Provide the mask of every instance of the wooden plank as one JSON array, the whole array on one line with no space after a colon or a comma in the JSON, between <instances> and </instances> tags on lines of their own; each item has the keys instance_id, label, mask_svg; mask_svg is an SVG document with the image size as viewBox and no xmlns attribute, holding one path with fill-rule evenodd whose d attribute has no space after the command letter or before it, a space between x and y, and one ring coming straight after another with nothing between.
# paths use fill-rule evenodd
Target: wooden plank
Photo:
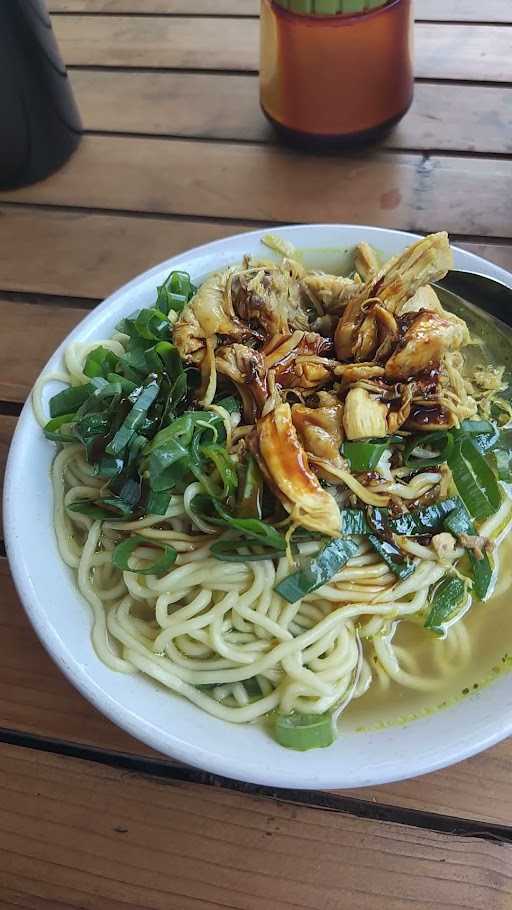
<instances>
[{"instance_id":1,"label":"wooden plank","mask_svg":"<svg viewBox=\"0 0 512 910\"><path fill-rule=\"evenodd\" d=\"M0 207L0 260L1 290L103 298L135 275L158 262L193 246L247 229L249 225L220 222L183 221L153 217L135 218L127 216L66 211L48 211L30 207ZM512 244L471 243L456 241L460 245L512 271ZM26 256L27 247L32 252Z\"/></svg>"},{"instance_id":2,"label":"wooden plank","mask_svg":"<svg viewBox=\"0 0 512 910\"><path fill-rule=\"evenodd\" d=\"M6 560L0 559L0 713L2 727L51 739L66 741L130 756L170 762L116 727L85 701L60 673L37 639L20 605L10 578ZM494 824L508 825L512 816L512 792L510 785L512 770L512 741L508 741L470 760L446 770L408 781L360 790L344 791L344 795L386 804L487 821ZM0 417L0 430L5 418Z\"/></svg>"},{"instance_id":3,"label":"wooden plank","mask_svg":"<svg viewBox=\"0 0 512 910\"><path fill-rule=\"evenodd\" d=\"M75 70L70 74L86 129L94 131L139 133L220 139L243 139L261 142L274 141L274 133L260 110L258 82L252 76L196 73L156 72L150 73L83 70ZM385 141L387 148L485 152L501 154L512 151L512 93L509 88L452 84L445 85L441 93L437 85L417 83L413 105L407 116ZM229 106L224 100L229 96Z\"/></svg>"},{"instance_id":4,"label":"wooden plank","mask_svg":"<svg viewBox=\"0 0 512 910\"><path fill-rule=\"evenodd\" d=\"M12 290L83 297L102 298L138 274L159 262L195 246L249 229L245 224L178 220L154 217L136 218L127 216L65 211L48 211L32 208L0 207L0 291Z\"/></svg>"},{"instance_id":5,"label":"wooden plank","mask_svg":"<svg viewBox=\"0 0 512 910\"><path fill-rule=\"evenodd\" d=\"M3 880L19 893L68 901L90 908L131 906L186 910L196 905L208 910L221 906L251 910L285 910L290 907L318 909L338 906L340 888L353 910L366 910L377 897L383 910L411 910L421 900L421 907L443 910L453 906L454 891L459 906L482 910L503 908L511 892L507 865L511 848L402 826L365 821L336 813L301 808L265 799L183 784L176 785L88 763L6 746L1 751L1 767L6 781L2 812ZM306 852L308 861L297 866L297 852Z\"/></svg>"},{"instance_id":6,"label":"wooden plank","mask_svg":"<svg viewBox=\"0 0 512 910\"><path fill-rule=\"evenodd\" d=\"M254 71L258 70L259 24L255 19L230 19L182 17L81 16L57 15L52 19L66 65L90 65L134 67ZM420 23L416 25L416 75L425 78L512 82L512 32L506 27Z\"/></svg>"},{"instance_id":7,"label":"wooden plank","mask_svg":"<svg viewBox=\"0 0 512 910\"><path fill-rule=\"evenodd\" d=\"M456 240L456 245L471 252L488 259L492 262L512 272L512 250L505 244L501 245L495 244L481 243L461 241Z\"/></svg>"},{"instance_id":8,"label":"wooden plank","mask_svg":"<svg viewBox=\"0 0 512 910\"><path fill-rule=\"evenodd\" d=\"M42 368L58 344L87 312L85 309L14 303L0 299L0 320L2 324L2 332L0 338L0 399L11 402L24 400Z\"/></svg>"},{"instance_id":9,"label":"wooden plank","mask_svg":"<svg viewBox=\"0 0 512 910\"><path fill-rule=\"evenodd\" d=\"M51 13L86 13L137 14L198 15L213 16L232 15L238 17L259 15L260 0L49 0L48 6Z\"/></svg>"},{"instance_id":10,"label":"wooden plank","mask_svg":"<svg viewBox=\"0 0 512 910\"><path fill-rule=\"evenodd\" d=\"M511 237L510 199L512 194L512 161L433 156L426 159L419 155L396 153L362 153L356 157L326 157L314 168L310 156L272 147L175 140L87 136L67 165L49 179L31 187L0 194L0 200L177 214L282 222L330 222L367 223L404 229L437 230L442 227L454 233L501 237Z\"/></svg>"},{"instance_id":11,"label":"wooden plank","mask_svg":"<svg viewBox=\"0 0 512 910\"><path fill-rule=\"evenodd\" d=\"M377 903L382 910L448 910L454 906L476 910L504 910L512 898L510 869L512 847L403 825L370 821L339 813L287 804L281 801L181 783L172 783L91 763L5 745L0 750L0 768L5 785L0 811L3 884L26 900L29 896L76 907L99 908L157 908L161 910L211 910L221 907L243 910L321 910L346 906L354 910L368 910Z\"/></svg>"},{"instance_id":12,"label":"wooden plank","mask_svg":"<svg viewBox=\"0 0 512 910\"><path fill-rule=\"evenodd\" d=\"M416 20L423 20L466 22L495 22L508 23L512 22L512 9L508 0L487 0L483 3L479 0L416 0ZM150 4L154 0L149 0Z\"/></svg>"},{"instance_id":13,"label":"wooden plank","mask_svg":"<svg viewBox=\"0 0 512 910\"><path fill-rule=\"evenodd\" d=\"M255 16L259 13L259 0L191 0L50 0L49 6L51 13L68 12L127 14L133 13L142 14L218 15ZM421 20L470 22L512 22L512 11L507 0L489 0L484 4L479 0L416 0L416 19Z\"/></svg>"}]
</instances>

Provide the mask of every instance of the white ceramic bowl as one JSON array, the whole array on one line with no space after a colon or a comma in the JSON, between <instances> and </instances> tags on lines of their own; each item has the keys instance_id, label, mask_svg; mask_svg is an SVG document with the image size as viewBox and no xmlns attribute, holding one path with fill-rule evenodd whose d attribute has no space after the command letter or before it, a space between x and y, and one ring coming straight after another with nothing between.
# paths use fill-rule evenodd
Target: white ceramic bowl
<instances>
[{"instance_id":1,"label":"white ceramic bowl","mask_svg":"<svg viewBox=\"0 0 512 910\"><path fill-rule=\"evenodd\" d=\"M90 642L91 615L77 590L71 571L60 561L52 521L52 492L48 473L55 449L43 436L27 402L19 421L9 456L5 488L4 521L8 555L18 593L36 633L61 670L91 703L127 732L168 756L222 775L267 785L292 788L340 788L373 785L419 775L458 761L487 748L512 733L512 675L501 677L491 686L445 710L402 727L393 727L378 732L360 733L344 730L331 748L301 754L279 747L261 727L230 725L214 718L141 676L128 676L110 671L97 657ZM258 231L216 241L171 259L129 282L88 315L55 353L44 370L58 368L63 348L71 340L88 340L110 336L121 317L154 301L156 287L173 267L188 271L197 284L211 271L240 260L244 253L262 253L260 239L267 231ZM321 265L326 268L342 265L343 252L365 238L385 254L394 254L416 239L415 235L364 226L318 225L285 227L274 231L302 249L322 248ZM456 249L456 266L499 278L512 287L512 275L474 255ZM47 388L47 399L56 388Z\"/></svg>"}]
</instances>

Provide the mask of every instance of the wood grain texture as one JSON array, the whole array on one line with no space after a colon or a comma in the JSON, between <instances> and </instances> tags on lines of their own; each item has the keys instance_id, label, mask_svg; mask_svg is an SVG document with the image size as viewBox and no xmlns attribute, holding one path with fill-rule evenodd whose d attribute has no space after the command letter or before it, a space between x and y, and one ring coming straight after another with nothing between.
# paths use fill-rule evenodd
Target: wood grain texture
<instances>
[{"instance_id":1,"label":"wood grain texture","mask_svg":"<svg viewBox=\"0 0 512 910\"><path fill-rule=\"evenodd\" d=\"M254 71L258 69L259 23L254 19L232 19L181 17L81 16L55 15L52 20L66 65L88 65L134 67ZM512 31L507 27L418 23L415 30L416 56L415 71L417 76L425 78L512 82Z\"/></svg>"},{"instance_id":2,"label":"wood grain texture","mask_svg":"<svg viewBox=\"0 0 512 910\"><path fill-rule=\"evenodd\" d=\"M259 0L50 0L49 7L51 12L64 12L107 13L124 14L129 13L199 15L216 15L254 16L258 14L260 5ZM416 19L422 20L472 22L512 22L512 11L507 0L486 0L485 5L479 0L416 0Z\"/></svg>"},{"instance_id":3,"label":"wood grain texture","mask_svg":"<svg viewBox=\"0 0 512 910\"><path fill-rule=\"evenodd\" d=\"M9 402L19 402L25 399L40 371L56 347L86 313L84 309L14 303L0 299L0 319L2 326L2 332L0 336L0 399Z\"/></svg>"},{"instance_id":4,"label":"wood grain texture","mask_svg":"<svg viewBox=\"0 0 512 910\"><path fill-rule=\"evenodd\" d=\"M150 759L169 764L175 764L122 731L105 718L84 699L61 674L39 643L21 607L10 578L6 560L0 560L0 726L16 731L28 733L55 740L75 743L127 756ZM509 825L512 817L512 792L510 785L512 770L512 739L478 756L446 770L408 781L360 790L343 791L344 795L364 800L466 818L483 820L495 824ZM5 432L3 425L5 418L0 417L0 433Z\"/></svg>"},{"instance_id":5,"label":"wood grain texture","mask_svg":"<svg viewBox=\"0 0 512 910\"><path fill-rule=\"evenodd\" d=\"M135 218L128 216L66 211L51 211L35 208L9 208L0 206L0 290L13 290L81 297L102 298L144 270L179 253L198 245L248 229L245 224L164 219L156 217Z\"/></svg>"},{"instance_id":6,"label":"wood grain texture","mask_svg":"<svg viewBox=\"0 0 512 910\"><path fill-rule=\"evenodd\" d=\"M436 155L426 158L419 155L396 153L362 153L357 157L324 157L321 166L312 168L310 156L274 147L175 140L87 136L69 162L52 178L25 189L0 193L0 200L139 211L243 220L248 218L266 222L331 222L364 223L421 231L438 230L441 225L450 232L511 238L512 160L460 159Z\"/></svg>"},{"instance_id":7,"label":"wood grain texture","mask_svg":"<svg viewBox=\"0 0 512 910\"><path fill-rule=\"evenodd\" d=\"M377 904L384 910L463 910L504 910L512 898L512 847L394 824L362 820L349 815L290 805L284 802L181 783L172 783L93 764L11 746L0 748L0 772L3 782L1 809L2 886L17 894L81 908L157 908L163 910L213 910L219 906L242 910L335 910L342 907L365 910Z\"/></svg>"},{"instance_id":8,"label":"wood grain texture","mask_svg":"<svg viewBox=\"0 0 512 910\"><path fill-rule=\"evenodd\" d=\"M156 72L152 73L81 70L73 70L71 77L86 130L137 133L218 139L241 139L262 142L275 141L274 133L260 110L258 81L252 76L196 73ZM418 82L412 107L405 118L383 143L387 148L482 152L503 154L512 151L512 92L510 88L451 84L445 85L441 93L437 85Z\"/></svg>"},{"instance_id":9,"label":"wood grain texture","mask_svg":"<svg viewBox=\"0 0 512 910\"><path fill-rule=\"evenodd\" d=\"M249 225L241 223L209 222L166 219L155 217L138 218L129 216L67 211L49 211L33 207L0 207L0 290L77 296L81 298L103 298L140 272L157 263L194 246L248 229ZM512 244L457 242L461 246L512 271ZM32 252L26 257L27 246Z\"/></svg>"}]
</instances>

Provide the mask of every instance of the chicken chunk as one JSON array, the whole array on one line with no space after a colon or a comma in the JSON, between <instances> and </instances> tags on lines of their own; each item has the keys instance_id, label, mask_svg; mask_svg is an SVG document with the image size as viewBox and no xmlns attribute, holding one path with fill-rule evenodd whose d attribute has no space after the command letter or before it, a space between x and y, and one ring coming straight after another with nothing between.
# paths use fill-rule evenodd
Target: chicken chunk
<instances>
[{"instance_id":1,"label":"chicken chunk","mask_svg":"<svg viewBox=\"0 0 512 910\"><path fill-rule=\"evenodd\" d=\"M321 355L331 352L332 342L315 333L295 331L291 337L281 339L277 345L273 343L265 348L265 360L267 369L273 369L276 384L282 388L288 388L308 390L319 388L332 378L335 362Z\"/></svg>"},{"instance_id":2,"label":"chicken chunk","mask_svg":"<svg viewBox=\"0 0 512 910\"><path fill-rule=\"evenodd\" d=\"M339 314L351 298L360 292L363 286L360 280L351 278L334 276L322 273L311 273L304 277L302 284L309 297L320 305L323 311L328 314Z\"/></svg>"},{"instance_id":3,"label":"chicken chunk","mask_svg":"<svg viewBox=\"0 0 512 910\"><path fill-rule=\"evenodd\" d=\"M454 551L456 543L455 539L449 532L442 532L432 537L432 546L440 562L445 562L450 559Z\"/></svg>"},{"instance_id":4,"label":"chicken chunk","mask_svg":"<svg viewBox=\"0 0 512 910\"><path fill-rule=\"evenodd\" d=\"M345 469L345 463L340 453L340 449L342 441L342 423L343 405L338 401L314 409L301 404L295 404L292 408L292 420L301 442L306 450L310 462L317 465L317 471L324 479L336 482L337 478L328 472L329 465L340 470Z\"/></svg>"},{"instance_id":5,"label":"chicken chunk","mask_svg":"<svg viewBox=\"0 0 512 910\"><path fill-rule=\"evenodd\" d=\"M398 348L386 363L385 372L386 377L395 380L406 380L423 372L438 368L444 351L456 350L469 341L469 334L465 323L461 320L454 320L426 310L421 310L412 320L401 340Z\"/></svg>"},{"instance_id":6,"label":"chicken chunk","mask_svg":"<svg viewBox=\"0 0 512 910\"><path fill-rule=\"evenodd\" d=\"M355 440L374 437L380 438L388 435L387 420L388 406L372 397L366 389L354 388L349 391L345 401L343 417L343 424L346 436L350 440Z\"/></svg>"},{"instance_id":7,"label":"chicken chunk","mask_svg":"<svg viewBox=\"0 0 512 910\"><path fill-rule=\"evenodd\" d=\"M327 534L334 537L339 536L341 519L339 509L332 495L322 488L317 477L310 468L307 454L299 441L296 430L292 421L291 410L288 404L280 403L272 411L257 422L258 460L265 475L271 483L284 506L300 524L307 528Z\"/></svg>"},{"instance_id":8,"label":"chicken chunk","mask_svg":"<svg viewBox=\"0 0 512 910\"><path fill-rule=\"evenodd\" d=\"M206 352L206 338L213 338L215 345L217 333L241 342L252 334L250 328L241 323L234 313L227 290L233 269L213 274L202 284L192 299L185 307L174 327L174 340L181 358L190 363L201 364Z\"/></svg>"},{"instance_id":9,"label":"chicken chunk","mask_svg":"<svg viewBox=\"0 0 512 910\"><path fill-rule=\"evenodd\" d=\"M424 309L437 313L440 315L446 315L446 314L436 293L433 288L427 285L419 288L413 296L400 306L397 315L401 316L408 313L417 312Z\"/></svg>"},{"instance_id":10,"label":"chicken chunk","mask_svg":"<svg viewBox=\"0 0 512 910\"><path fill-rule=\"evenodd\" d=\"M379 260L375 251L367 242L363 241L356 246L354 261L354 267L365 283L368 281L379 272L380 266Z\"/></svg>"},{"instance_id":11,"label":"chicken chunk","mask_svg":"<svg viewBox=\"0 0 512 910\"><path fill-rule=\"evenodd\" d=\"M447 234L442 231L418 241L404 251L400 256L390 259L375 277L371 278L348 303L338 324L335 335L335 343L337 355L340 360L348 360L352 354L355 332L364 318L363 304L373 298L378 298L381 304L394 314L406 300L413 296L420 287L443 277L452 266L452 257Z\"/></svg>"},{"instance_id":12,"label":"chicken chunk","mask_svg":"<svg viewBox=\"0 0 512 910\"><path fill-rule=\"evenodd\" d=\"M268 395L267 372L264 358L261 353L241 344L237 343L217 349L215 362L218 373L225 375L238 385L245 385L254 398L258 411L262 408Z\"/></svg>"},{"instance_id":13,"label":"chicken chunk","mask_svg":"<svg viewBox=\"0 0 512 910\"><path fill-rule=\"evenodd\" d=\"M245 322L253 324L257 329L261 329L264 338L269 338L275 335L285 335L294 329L306 330L309 326L306 312L302 305L302 298L300 284L292 275L290 271L283 267L272 268L249 268L234 275L231 280L231 295L234 309L239 318Z\"/></svg>"}]
</instances>

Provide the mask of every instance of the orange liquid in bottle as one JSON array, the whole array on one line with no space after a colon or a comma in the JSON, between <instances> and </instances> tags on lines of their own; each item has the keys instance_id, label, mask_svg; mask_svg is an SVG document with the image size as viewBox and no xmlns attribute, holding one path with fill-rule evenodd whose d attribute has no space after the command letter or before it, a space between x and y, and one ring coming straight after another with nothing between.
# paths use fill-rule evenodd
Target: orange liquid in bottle
<instances>
[{"instance_id":1,"label":"orange liquid in bottle","mask_svg":"<svg viewBox=\"0 0 512 910\"><path fill-rule=\"evenodd\" d=\"M370 13L328 16L302 15L287 11L271 0L261 0L261 57L260 84L262 110L286 139L308 145L346 144L371 139L386 131L403 116L412 101L413 89L412 38L413 21L412 0L396 0Z\"/></svg>"}]
</instances>

